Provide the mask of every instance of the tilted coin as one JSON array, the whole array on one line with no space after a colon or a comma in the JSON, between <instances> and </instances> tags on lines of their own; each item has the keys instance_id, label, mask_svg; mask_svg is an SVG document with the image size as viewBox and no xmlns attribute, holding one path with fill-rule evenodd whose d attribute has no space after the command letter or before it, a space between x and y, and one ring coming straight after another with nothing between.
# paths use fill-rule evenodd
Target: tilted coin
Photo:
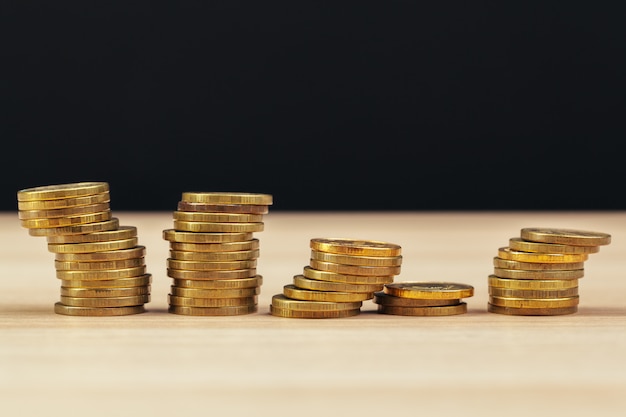
<instances>
[{"instance_id":1,"label":"tilted coin","mask_svg":"<svg viewBox=\"0 0 626 417\"><path fill-rule=\"evenodd\" d=\"M611 235L607 233L583 230L559 228L528 227L521 229L521 239L538 242L551 243L578 246L597 246L608 245L611 241Z\"/></svg>"},{"instance_id":2,"label":"tilted coin","mask_svg":"<svg viewBox=\"0 0 626 417\"><path fill-rule=\"evenodd\" d=\"M203 212L220 213L234 213L257 214L267 214L269 211L269 205L235 204L217 204L195 203L179 201L177 207L178 210L183 211Z\"/></svg>"},{"instance_id":3,"label":"tilted coin","mask_svg":"<svg viewBox=\"0 0 626 417\"><path fill-rule=\"evenodd\" d=\"M38 210L18 210L18 217L20 220L41 219L46 219L63 217L90 214L107 211L109 211L110 207L109 203L97 203L99 204L86 205L66 208Z\"/></svg>"},{"instance_id":4,"label":"tilted coin","mask_svg":"<svg viewBox=\"0 0 626 417\"><path fill-rule=\"evenodd\" d=\"M566 263L583 262L587 260L589 255L587 254L561 253L540 253L516 251L508 247L502 247L498 249L498 257L500 258L524 262L549 263Z\"/></svg>"},{"instance_id":5,"label":"tilted coin","mask_svg":"<svg viewBox=\"0 0 626 417\"><path fill-rule=\"evenodd\" d=\"M559 290L577 287L579 282L578 279L570 279L566 280L558 279L551 280L531 279L515 279L501 278L494 275L489 275L488 280L488 286L493 287L506 288L522 290Z\"/></svg>"},{"instance_id":6,"label":"tilted coin","mask_svg":"<svg viewBox=\"0 0 626 417\"><path fill-rule=\"evenodd\" d=\"M60 300L61 303L66 306L85 307L117 307L134 306L149 303L151 298L149 294L121 297L72 297L61 295Z\"/></svg>"},{"instance_id":7,"label":"tilted coin","mask_svg":"<svg viewBox=\"0 0 626 417\"><path fill-rule=\"evenodd\" d=\"M600 246L579 246L550 243L546 243L527 241L517 237L509 238L509 247L513 250L527 252L554 253L585 253L590 254L599 252Z\"/></svg>"},{"instance_id":8,"label":"tilted coin","mask_svg":"<svg viewBox=\"0 0 626 417\"><path fill-rule=\"evenodd\" d=\"M254 223L263 221L263 216L261 215L236 213L214 213L196 212L174 211L173 214L173 219L177 220L193 222L229 223L237 222L240 223Z\"/></svg>"},{"instance_id":9,"label":"tilted coin","mask_svg":"<svg viewBox=\"0 0 626 417\"><path fill-rule=\"evenodd\" d=\"M196 307L186 306L170 305L168 308L168 312L173 314L193 316L231 316L251 314L257 312L259 306L255 305L232 306L222 307Z\"/></svg>"},{"instance_id":10,"label":"tilted coin","mask_svg":"<svg viewBox=\"0 0 626 417\"><path fill-rule=\"evenodd\" d=\"M574 296L548 299L538 298L534 299L528 298L498 297L500 296L489 296L489 304L505 307L524 308L552 308L571 307L579 304L579 296Z\"/></svg>"},{"instance_id":11,"label":"tilted coin","mask_svg":"<svg viewBox=\"0 0 626 417\"><path fill-rule=\"evenodd\" d=\"M178 231L214 233L245 233L260 232L264 230L264 222L243 223L194 222L188 221L174 220L173 223L174 228Z\"/></svg>"},{"instance_id":12,"label":"tilted coin","mask_svg":"<svg viewBox=\"0 0 626 417\"><path fill-rule=\"evenodd\" d=\"M373 293L354 293L331 291L323 291L311 290L299 288L292 284L288 284L283 287L283 294L289 298L299 300L319 301L338 302L352 302L369 300L373 298Z\"/></svg>"},{"instance_id":13,"label":"tilted coin","mask_svg":"<svg viewBox=\"0 0 626 417\"><path fill-rule=\"evenodd\" d=\"M321 261L313 259L310 259L309 266L314 269L348 275L380 276L398 275L401 270L401 266L380 266L382 267L372 266L348 265Z\"/></svg>"},{"instance_id":14,"label":"tilted coin","mask_svg":"<svg viewBox=\"0 0 626 417\"><path fill-rule=\"evenodd\" d=\"M522 308L506 307L488 304L488 312L493 313L508 315L535 316L544 316L563 315L576 313L578 310L578 306L554 308Z\"/></svg>"},{"instance_id":15,"label":"tilted coin","mask_svg":"<svg viewBox=\"0 0 626 417\"><path fill-rule=\"evenodd\" d=\"M69 235L84 234L102 231L114 230L119 228L119 219L114 217L109 220L98 222L78 225L49 228L32 228L28 230L29 235L34 236L42 236L49 237L47 236Z\"/></svg>"},{"instance_id":16,"label":"tilted coin","mask_svg":"<svg viewBox=\"0 0 626 417\"><path fill-rule=\"evenodd\" d=\"M229 289L261 287L264 278L260 275L256 275L256 276L248 278L227 279L207 280L173 279L173 285L179 288L215 289Z\"/></svg>"},{"instance_id":17,"label":"tilted coin","mask_svg":"<svg viewBox=\"0 0 626 417\"><path fill-rule=\"evenodd\" d=\"M194 203L217 204L240 204L263 205L273 205L273 196L269 194L255 193L231 192L183 192L182 195L181 201Z\"/></svg>"},{"instance_id":18,"label":"tilted coin","mask_svg":"<svg viewBox=\"0 0 626 417\"><path fill-rule=\"evenodd\" d=\"M436 306L457 305L461 303L461 299L416 299L394 296L383 292L385 291L378 291L374 293L373 303L387 306L408 307L421 307Z\"/></svg>"},{"instance_id":19,"label":"tilted coin","mask_svg":"<svg viewBox=\"0 0 626 417\"><path fill-rule=\"evenodd\" d=\"M584 277L584 269L572 270L526 270L512 269L494 268L493 276L494 275L501 278L522 279L556 279L560 280L577 279Z\"/></svg>"},{"instance_id":20,"label":"tilted coin","mask_svg":"<svg viewBox=\"0 0 626 417\"><path fill-rule=\"evenodd\" d=\"M368 240L345 238L314 238L310 240L310 248L319 251L333 253L366 256L375 256L392 257L401 255L401 246L393 243L374 240Z\"/></svg>"},{"instance_id":21,"label":"tilted coin","mask_svg":"<svg viewBox=\"0 0 626 417\"><path fill-rule=\"evenodd\" d=\"M77 183L57 184L33 187L19 190L17 193L17 201L48 200L52 200L85 196L109 191L109 184L105 182L75 182Z\"/></svg>"},{"instance_id":22,"label":"tilted coin","mask_svg":"<svg viewBox=\"0 0 626 417\"><path fill-rule=\"evenodd\" d=\"M329 291L367 293L373 293L382 290L384 284L354 284L339 282L325 281L306 278L305 276L300 274L293 276L293 283L296 287L305 289L321 291Z\"/></svg>"},{"instance_id":23,"label":"tilted coin","mask_svg":"<svg viewBox=\"0 0 626 417\"><path fill-rule=\"evenodd\" d=\"M260 253L259 249L244 251L246 250L225 252L194 252L186 251L170 250L170 258L176 260L199 261L212 261L216 262L253 260L259 258Z\"/></svg>"},{"instance_id":24,"label":"tilted coin","mask_svg":"<svg viewBox=\"0 0 626 417\"><path fill-rule=\"evenodd\" d=\"M493 266L497 268L509 269L532 270L582 270L584 267L584 261L577 262L559 263L526 262L521 262L497 257L493 257Z\"/></svg>"},{"instance_id":25,"label":"tilted coin","mask_svg":"<svg viewBox=\"0 0 626 417\"><path fill-rule=\"evenodd\" d=\"M55 313L63 315L74 316L119 316L137 314L146 312L145 305L140 305L124 307L80 307L63 305L63 304L57 301L54 305L54 309Z\"/></svg>"},{"instance_id":26,"label":"tilted coin","mask_svg":"<svg viewBox=\"0 0 626 417\"><path fill-rule=\"evenodd\" d=\"M145 246L139 245L132 248L101 252L81 253L55 253L55 260L60 261L75 261L79 262L98 261L108 261L128 259L141 257L145 257L146 253L146 249Z\"/></svg>"},{"instance_id":27,"label":"tilted coin","mask_svg":"<svg viewBox=\"0 0 626 417\"><path fill-rule=\"evenodd\" d=\"M163 232L163 239L171 242L190 243L213 243L236 242L250 241L253 237L253 232L223 233L203 233L184 231L180 231L172 229L165 229Z\"/></svg>"},{"instance_id":28,"label":"tilted coin","mask_svg":"<svg viewBox=\"0 0 626 417\"><path fill-rule=\"evenodd\" d=\"M306 278L331 282L337 282L349 284L366 284L370 285L377 284L384 284L394 282L394 275L369 276L361 275L350 275L327 271L318 270L306 265L303 269L303 274Z\"/></svg>"},{"instance_id":29,"label":"tilted coin","mask_svg":"<svg viewBox=\"0 0 626 417\"><path fill-rule=\"evenodd\" d=\"M54 253L72 253L76 254L81 253L106 252L133 248L138 245L138 237L130 237L132 238L118 240L99 242L77 243L65 243L59 244L47 243L48 251Z\"/></svg>"},{"instance_id":30,"label":"tilted coin","mask_svg":"<svg viewBox=\"0 0 626 417\"><path fill-rule=\"evenodd\" d=\"M340 318L351 317L359 315L361 311L360 308L345 310L295 310L287 308L283 308L272 305L270 305L270 314L277 317L290 318L315 319Z\"/></svg>"},{"instance_id":31,"label":"tilted coin","mask_svg":"<svg viewBox=\"0 0 626 417\"><path fill-rule=\"evenodd\" d=\"M383 292L390 295L401 297L423 299L459 299L473 296L474 292L474 287L467 284L451 282L412 281L396 282L384 285Z\"/></svg>"},{"instance_id":32,"label":"tilted coin","mask_svg":"<svg viewBox=\"0 0 626 417\"><path fill-rule=\"evenodd\" d=\"M386 257L381 256L377 257L354 255L335 254L333 253L324 252L312 249L311 252L311 259L315 259L320 261L350 265L373 266L400 266L402 262L402 256Z\"/></svg>"},{"instance_id":33,"label":"tilted coin","mask_svg":"<svg viewBox=\"0 0 626 417\"><path fill-rule=\"evenodd\" d=\"M226 289L224 288L210 289L192 288L178 287L173 284L170 288L170 293L174 296L196 298L243 298L255 296L260 294L260 287L242 288L232 288Z\"/></svg>"},{"instance_id":34,"label":"tilted coin","mask_svg":"<svg viewBox=\"0 0 626 417\"><path fill-rule=\"evenodd\" d=\"M362 304L362 301L350 302L333 302L319 301L297 300L291 299L280 293L272 296L271 304L276 307L294 310L304 310L308 311L315 310L321 311L322 310L330 311L345 310L349 310L361 308Z\"/></svg>"},{"instance_id":35,"label":"tilted coin","mask_svg":"<svg viewBox=\"0 0 626 417\"><path fill-rule=\"evenodd\" d=\"M102 211L102 212L55 218L42 218L19 220L22 227L30 229L52 229L93 223L97 223L109 220L113 218L111 210Z\"/></svg>"},{"instance_id":36,"label":"tilted coin","mask_svg":"<svg viewBox=\"0 0 626 417\"><path fill-rule=\"evenodd\" d=\"M119 226L119 228L112 230L103 231L81 234L48 236L46 237L47 243L52 244L88 243L95 242L103 242L121 240L137 237L137 228L134 226Z\"/></svg>"},{"instance_id":37,"label":"tilted coin","mask_svg":"<svg viewBox=\"0 0 626 417\"><path fill-rule=\"evenodd\" d=\"M51 210L69 208L73 207L103 203L110 203L110 195L109 190L105 192L86 196L71 198L66 198L54 200L42 200L22 201L18 201L18 210L22 211L37 210Z\"/></svg>"},{"instance_id":38,"label":"tilted coin","mask_svg":"<svg viewBox=\"0 0 626 417\"><path fill-rule=\"evenodd\" d=\"M446 316L463 314L467 312L467 303L463 302L455 305L443 306L413 307L405 307L377 304L377 312L383 314L406 316Z\"/></svg>"}]
</instances>

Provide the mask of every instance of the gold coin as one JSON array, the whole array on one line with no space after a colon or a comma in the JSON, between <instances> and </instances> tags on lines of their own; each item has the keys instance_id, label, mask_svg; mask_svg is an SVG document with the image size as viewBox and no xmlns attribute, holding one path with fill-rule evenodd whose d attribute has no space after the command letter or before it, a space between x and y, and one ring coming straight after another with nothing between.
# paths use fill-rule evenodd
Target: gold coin
<instances>
[{"instance_id":1,"label":"gold coin","mask_svg":"<svg viewBox=\"0 0 626 417\"><path fill-rule=\"evenodd\" d=\"M488 312L507 315L539 316L563 315L576 313L578 310L578 306L555 308L522 308L506 307L488 304Z\"/></svg>"},{"instance_id":2,"label":"gold coin","mask_svg":"<svg viewBox=\"0 0 626 417\"><path fill-rule=\"evenodd\" d=\"M135 267L145 265L145 257L134 258L109 261L93 261L87 262L55 261L55 270L98 270L119 269Z\"/></svg>"},{"instance_id":3,"label":"gold coin","mask_svg":"<svg viewBox=\"0 0 626 417\"><path fill-rule=\"evenodd\" d=\"M259 258L260 252L257 248L256 250L226 252L194 252L184 251L170 250L170 258L175 260L198 261L236 261L251 260Z\"/></svg>"},{"instance_id":4,"label":"gold coin","mask_svg":"<svg viewBox=\"0 0 626 417\"><path fill-rule=\"evenodd\" d=\"M231 316L251 314L257 312L259 306L255 305L234 306L224 307L198 307L182 306L170 305L168 309L169 313L182 315L195 316Z\"/></svg>"},{"instance_id":5,"label":"gold coin","mask_svg":"<svg viewBox=\"0 0 626 417\"><path fill-rule=\"evenodd\" d=\"M303 270L303 274L306 278L323 281L344 283L349 284L366 284L370 285L391 283L394 279L394 275L372 276L338 274L340 273L319 270L311 268L310 266L305 266Z\"/></svg>"},{"instance_id":6,"label":"gold coin","mask_svg":"<svg viewBox=\"0 0 626 417\"><path fill-rule=\"evenodd\" d=\"M42 236L49 237L47 236L69 235L84 234L102 231L114 230L119 228L119 218L112 218L108 220L100 222L89 223L78 225L50 228L41 228L29 229L28 232L31 236Z\"/></svg>"},{"instance_id":7,"label":"gold coin","mask_svg":"<svg viewBox=\"0 0 626 417\"><path fill-rule=\"evenodd\" d=\"M582 270L584 267L584 262L556 263L526 262L522 262L495 257L494 256L493 261L494 267L505 269L534 270Z\"/></svg>"},{"instance_id":8,"label":"gold coin","mask_svg":"<svg viewBox=\"0 0 626 417\"><path fill-rule=\"evenodd\" d=\"M60 261L84 262L95 261L110 261L128 259L145 257L146 253L146 247L140 245L132 248L101 252L83 253L55 253L55 260Z\"/></svg>"},{"instance_id":9,"label":"gold coin","mask_svg":"<svg viewBox=\"0 0 626 417\"><path fill-rule=\"evenodd\" d=\"M270 304L270 314L274 316L288 318L320 319L331 318L342 318L355 316L360 314L360 308L345 310L294 310L287 308L280 308Z\"/></svg>"},{"instance_id":10,"label":"gold coin","mask_svg":"<svg viewBox=\"0 0 626 417\"><path fill-rule=\"evenodd\" d=\"M351 310L360 308L362 305L362 301L348 302L333 302L321 301L299 300L291 299L280 293L272 296L271 304L276 307L294 310L319 311L325 310L326 311Z\"/></svg>"},{"instance_id":11,"label":"gold coin","mask_svg":"<svg viewBox=\"0 0 626 417\"><path fill-rule=\"evenodd\" d=\"M119 307L134 306L144 304L150 302L150 294L145 294L143 295L120 297L78 297L60 296L60 303L66 306L83 307Z\"/></svg>"},{"instance_id":12,"label":"gold coin","mask_svg":"<svg viewBox=\"0 0 626 417\"><path fill-rule=\"evenodd\" d=\"M378 291L374 293L373 303L387 306L410 307L419 307L440 306L457 305L461 303L461 299L415 299L403 297L399 297L387 294L383 291Z\"/></svg>"},{"instance_id":13,"label":"gold coin","mask_svg":"<svg viewBox=\"0 0 626 417\"><path fill-rule=\"evenodd\" d=\"M230 289L261 287L263 280L262 275L257 275L254 277L247 278L229 279L205 280L173 279L174 286L181 288L214 289Z\"/></svg>"},{"instance_id":14,"label":"gold coin","mask_svg":"<svg viewBox=\"0 0 626 417\"><path fill-rule=\"evenodd\" d=\"M141 305L122 307L80 307L64 305L57 301L54 306L55 313L63 315L76 316L119 316L143 313L146 311L145 306Z\"/></svg>"},{"instance_id":15,"label":"gold coin","mask_svg":"<svg viewBox=\"0 0 626 417\"><path fill-rule=\"evenodd\" d=\"M56 278L64 280L107 280L123 278L137 277L146 274L146 267L144 264L143 266L119 269L107 270L102 270L94 271L96 270L82 271L78 270L74 271L68 271L56 270Z\"/></svg>"},{"instance_id":16,"label":"gold coin","mask_svg":"<svg viewBox=\"0 0 626 417\"><path fill-rule=\"evenodd\" d=\"M248 278L256 276L256 268L252 268L239 270L216 270L208 271L186 270L182 270L167 268L167 275L172 278L178 279L197 280L212 280L233 279Z\"/></svg>"},{"instance_id":17,"label":"gold coin","mask_svg":"<svg viewBox=\"0 0 626 417\"><path fill-rule=\"evenodd\" d=\"M314 269L330 272L334 272L339 274L350 275L381 276L398 275L401 270L401 266L391 266L381 267L371 266L349 265L320 261L314 259L310 259L309 266Z\"/></svg>"},{"instance_id":18,"label":"gold coin","mask_svg":"<svg viewBox=\"0 0 626 417\"><path fill-rule=\"evenodd\" d=\"M463 314L467 312L467 303L463 302L455 305L443 306L413 307L408 307L394 306L378 304L377 307L377 312L382 314L406 316L446 316Z\"/></svg>"},{"instance_id":19,"label":"gold coin","mask_svg":"<svg viewBox=\"0 0 626 417\"><path fill-rule=\"evenodd\" d=\"M109 191L109 185L105 182L78 182L63 184L41 186L23 189L17 192L17 201L48 200L53 200L79 197L101 193Z\"/></svg>"},{"instance_id":20,"label":"gold coin","mask_svg":"<svg viewBox=\"0 0 626 417\"><path fill-rule=\"evenodd\" d=\"M182 201L179 201L177 207L179 211L207 212L214 213L232 213L255 214L267 214L269 211L269 205L235 204L216 204L194 203Z\"/></svg>"},{"instance_id":21,"label":"gold coin","mask_svg":"<svg viewBox=\"0 0 626 417\"><path fill-rule=\"evenodd\" d=\"M104 242L128 239L137 236L137 228L134 226L120 226L118 229L103 231L83 234L67 235L47 236L47 243L52 244L88 243L95 242Z\"/></svg>"},{"instance_id":22,"label":"gold coin","mask_svg":"<svg viewBox=\"0 0 626 417\"><path fill-rule=\"evenodd\" d=\"M257 264L257 259L250 260L238 261L210 262L208 261L190 261L178 260L170 258L167 258L167 267L171 269L199 271L213 271L236 270L256 268Z\"/></svg>"},{"instance_id":23,"label":"gold coin","mask_svg":"<svg viewBox=\"0 0 626 417\"><path fill-rule=\"evenodd\" d=\"M205 244L214 243L239 242L250 241L253 237L253 233L249 232L229 233L204 233L181 231L171 229L163 230L163 239L172 242Z\"/></svg>"},{"instance_id":24,"label":"gold coin","mask_svg":"<svg viewBox=\"0 0 626 417\"><path fill-rule=\"evenodd\" d=\"M393 257L401 255L401 246L392 243L374 240L366 240L343 238L314 238L310 240L310 248L316 250L323 252L362 256L372 256Z\"/></svg>"},{"instance_id":25,"label":"gold coin","mask_svg":"<svg viewBox=\"0 0 626 417\"><path fill-rule=\"evenodd\" d=\"M524 290L496 287L488 287L488 294L496 297L513 298L528 298L533 299L556 298L564 298L578 295L578 287L558 290Z\"/></svg>"},{"instance_id":26,"label":"gold coin","mask_svg":"<svg viewBox=\"0 0 626 417\"><path fill-rule=\"evenodd\" d=\"M106 210L101 212L72 216L53 218L46 218L19 220L22 227L30 229L41 229L56 228L72 226L106 221L112 219L112 214L111 210Z\"/></svg>"},{"instance_id":27,"label":"gold coin","mask_svg":"<svg viewBox=\"0 0 626 417\"><path fill-rule=\"evenodd\" d=\"M114 251L124 249L128 249L136 247L138 243L138 237L133 237L131 238L112 241L98 242L80 243L54 244L48 243L48 251L55 253L72 253L76 254L81 253L104 252Z\"/></svg>"},{"instance_id":28,"label":"gold coin","mask_svg":"<svg viewBox=\"0 0 626 417\"><path fill-rule=\"evenodd\" d=\"M561 290L571 288L578 287L578 279L572 279L564 280L556 279L552 280L532 279L531 280L525 279L515 279L501 278L494 275L489 275L488 280L488 285L491 287L505 288L521 290Z\"/></svg>"},{"instance_id":29,"label":"gold coin","mask_svg":"<svg viewBox=\"0 0 626 417\"><path fill-rule=\"evenodd\" d=\"M572 270L526 270L512 269L494 268L494 275L501 278L522 279L555 279L559 280L574 279L578 279L584 276L584 269Z\"/></svg>"},{"instance_id":30,"label":"gold coin","mask_svg":"<svg viewBox=\"0 0 626 417\"><path fill-rule=\"evenodd\" d=\"M316 280L307 278L303 275L295 275L293 278L293 283L296 287L306 289L320 291L331 291L355 293L373 293L382 290L384 284L354 284L338 282Z\"/></svg>"},{"instance_id":31,"label":"gold coin","mask_svg":"<svg viewBox=\"0 0 626 417\"><path fill-rule=\"evenodd\" d=\"M196 212L174 211L173 216L174 220L186 221L189 222L234 223L255 223L264 221L262 215L234 213L214 213Z\"/></svg>"},{"instance_id":32,"label":"gold coin","mask_svg":"<svg viewBox=\"0 0 626 417\"><path fill-rule=\"evenodd\" d=\"M260 232L264 230L264 222L246 223L228 223L206 222L195 222L175 220L173 222L174 228L178 231L184 231L198 233L245 233Z\"/></svg>"},{"instance_id":33,"label":"gold coin","mask_svg":"<svg viewBox=\"0 0 626 417\"><path fill-rule=\"evenodd\" d=\"M44 219L56 218L97 213L100 212L109 211L110 207L109 203L101 203L97 204L87 205L67 208L44 210L18 210L18 218L21 220Z\"/></svg>"},{"instance_id":34,"label":"gold coin","mask_svg":"<svg viewBox=\"0 0 626 417\"><path fill-rule=\"evenodd\" d=\"M525 240L546 243L551 243L578 246L597 246L608 245L611 241L611 235L606 233L582 230L555 228L528 227L521 229L521 238Z\"/></svg>"},{"instance_id":35,"label":"gold coin","mask_svg":"<svg viewBox=\"0 0 626 417\"><path fill-rule=\"evenodd\" d=\"M315 250L311 250L311 259L327 262L341 264L363 266L400 266L402 262L402 256L388 257L372 257L356 255L348 255L323 252Z\"/></svg>"},{"instance_id":36,"label":"gold coin","mask_svg":"<svg viewBox=\"0 0 626 417\"><path fill-rule=\"evenodd\" d=\"M268 194L232 192L183 192L182 195L181 201L194 203L217 204L234 204L267 205L273 205L273 196Z\"/></svg>"},{"instance_id":37,"label":"gold coin","mask_svg":"<svg viewBox=\"0 0 626 417\"><path fill-rule=\"evenodd\" d=\"M352 293L346 292L326 291L308 290L299 288L292 284L288 284L283 287L283 294L288 298L299 300L311 301L344 302L352 302L369 300L373 298L373 293Z\"/></svg>"},{"instance_id":38,"label":"gold coin","mask_svg":"<svg viewBox=\"0 0 626 417\"><path fill-rule=\"evenodd\" d=\"M526 241L517 237L509 238L509 247L513 250L527 252L550 253L585 253L590 254L599 252L600 246L578 246L549 243L545 243Z\"/></svg>"},{"instance_id":39,"label":"gold coin","mask_svg":"<svg viewBox=\"0 0 626 417\"><path fill-rule=\"evenodd\" d=\"M65 287L61 286L61 295L63 296L83 298L88 297L124 297L144 295L149 295L151 290L151 286L141 286L122 288L87 288Z\"/></svg>"},{"instance_id":40,"label":"gold coin","mask_svg":"<svg viewBox=\"0 0 626 417\"><path fill-rule=\"evenodd\" d=\"M398 282L386 284L383 289L384 293L394 296L419 299L459 299L473 296L474 292L474 287L467 284L448 282L408 281L410 282Z\"/></svg>"},{"instance_id":41,"label":"gold coin","mask_svg":"<svg viewBox=\"0 0 626 417\"><path fill-rule=\"evenodd\" d=\"M231 298L196 298L176 296L168 293L168 302L170 305L196 307L220 307L243 306L250 306L257 305L258 296Z\"/></svg>"},{"instance_id":42,"label":"gold coin","mask_svg":"<svg viewBox=\"0 0 626 417\"><path fill-rule=\"evenodd\" d=\"M107 280L88 281L82 280L61 280L61 287L84 288L121 288L145 286L150 285L152 281L152 274L144 274L144 275L136 277Z\"/></svg>"},{"instance_id":43,"label":"gold coin","mask_svg":"<svg viewBox=\"0 0 626 417\"><path fill-rule=\"evenodd\" d=\"M260 287L244 288L235 288L227 289L223 288L215 289L188 288L172 285L170 293L171 295L180 297L197 298L209 298L213 299L224 298L246 298L255 296L260 294Z\"/></svg>"},{"instance_id":44,"label":"gold coin","mask_svg":"<svg viewBox=\"0 0 626 417\"><path fill-rule=\"evenodd\" d=\"M508 247L502 247L498 249L498 257L500 258L523 262L550 263L566 263L583 262L588 259L588 254L574 254L552 253L538 253L515 251Z\"/></svg>"},{"instance_id":45,"label":"gold coin","mask_svg":"<svg viewBox=\"0 0 626 417\"><path fill-rule=\"evenodd\" d=\"M519 298L507 297L489 296L489 304L505 307L522 308L558 308L575 306L579 304L579 296L546 299L532 298Z\"/></svg>"},{"instance_id":46,"label":"gold coin","mask_svg":"<svg viewBox=\"0 0 626 417\"><path fill-rule=\"evenodd\" d=\"M244 251L255 250L259 249L259 240L255 238L250 240L238 242L212 243L188 243L170 242L170 249L175 251L196 252L221 252Z\"/></svg>"},{"instance_id":47,"label":"gold coin","mask_svg":"<svg viewBox=\"0 0 626 417\"><path fill-rule=\"evenodd\" d=\"M69 208L73 207L103 203L110 203L110 195L108 191L105 192L86 196L71 198L67 198L55 200L44 200L22 201L18 201L18 210L22 211L35 210L51 210Z\"/></svg>"}]
</instances>

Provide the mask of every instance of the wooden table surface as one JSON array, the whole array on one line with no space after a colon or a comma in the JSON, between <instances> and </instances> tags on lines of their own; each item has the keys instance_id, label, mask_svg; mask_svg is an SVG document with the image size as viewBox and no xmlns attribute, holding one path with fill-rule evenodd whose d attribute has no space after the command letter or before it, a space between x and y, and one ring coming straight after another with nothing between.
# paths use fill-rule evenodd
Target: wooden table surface
<instances>
[{"instance_id":1,"label":"wooden table surface","mask_svg":"<svg viewBox=\"0 0 626 417\"><path fill-rule=\"evenodd\" d=\"M140 244L147 247L146 264L153 277L151 301L143 314L119 317L72 317L55 314L52 307L59 298L60 281L55 278L54 254L48 252L45 238L31 236L19 223L16 212L0 213L2 288L0 292L0 411L2 416L115 416L230 415L311 416L340 414L382 416L460 415L500 416L577 415L626 416L626 212L274 212L264 215L265 230L254 234L260 241L259 273L264 277L257 314L226 317L189 317L167 313L167 295L171 281L165 269L170 243L162 239L162 231L172 227L172 212L116 212L121 224L137 226ZM403 264L396 281L455 281L475 286L466 314L444 317L406 317L377 314L374 302L365 301L359 316L339 319L296 319L273 317L268 312L271 298L309 263L311 237L343 237L389 241L402 246ZM493 256L525 227L561 227L610 233L613 241L585 261L585 277L579 281L580 302L577 314L541 317L499 315L487 312L487 276L493 272Z\"/></svg>"}]
</instances>

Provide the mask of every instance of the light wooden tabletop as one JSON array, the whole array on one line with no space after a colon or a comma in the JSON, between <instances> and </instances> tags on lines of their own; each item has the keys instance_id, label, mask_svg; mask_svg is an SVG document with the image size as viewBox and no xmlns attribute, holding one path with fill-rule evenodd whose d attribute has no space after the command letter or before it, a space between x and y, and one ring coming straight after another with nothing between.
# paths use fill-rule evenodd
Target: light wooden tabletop
<instances>
[{"instance_id":1,"label":"light wooden tabletop","mask_svg":"<svg viewBox=\"0 0 626 417\"><path fill-rule=\"evenodd\" d=\"M16 213L0 213L1 246L0 333L0 411L3 416L75 416L269 415L276 416L361 415L416 416L420 415L505 416L573 415L626 416L626 212L466 212L295 213L271 212L264 216L265 230L254 234L260 241L259 273L264 277L257 314L227 317L190 317L166 313L170 280L165 270L170 243L162 239L162 230L172 227L172 212L147 213L117 212L120 224L137 226L140 244L147 247L146 264L154 279L146 314L118 317L72 317L55 314L52 307L59 298L59 280L55 278L54 255L47 250L45 238L31 236L20 225ZM454 281L475 286L466 314L444 317L406 317L377 314L373 301L364 302L360 316L320 320L279 318L268 314L271 298L309 263L311 237L342 237L388 241L402 246L403 264L396 281ZM488 276L493 270L493 256L525 227L561 227L610 233L613 241L585 261L585 277L580 280L580 305L576 314L543 317L507 316L487 312Z\"/></svg>"}]
</instances>

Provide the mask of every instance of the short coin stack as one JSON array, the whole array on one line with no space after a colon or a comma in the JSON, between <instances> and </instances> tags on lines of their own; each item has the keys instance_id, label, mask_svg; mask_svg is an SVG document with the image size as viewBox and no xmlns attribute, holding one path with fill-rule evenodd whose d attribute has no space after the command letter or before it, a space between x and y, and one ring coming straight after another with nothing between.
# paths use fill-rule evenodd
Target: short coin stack
<instances>
[{"instance_id":1,"label":"short coin stack","mask_svg":"<svg viewBox=\"0 0 626 417\"><path fill-rule=\"evenodd\" d=\"M304 267L303 274L295 275L292 283L283 287L283 293L273 295L269 313L275 316L293 318L338 318L358 315L363 301L373 298L375 292L381 290L384 284L393 282L395 276L400 273L402 259L400 246L392 243L370 240L362 240L342 238L312 238L310 242L311 253L310 264Z\"/></svg>"},{"instance_id":2,"label":"short coin stack","mask_svg":"<svg viewBox=\"0 0 626 417\"><path fill-rule=\"evenodd\" d=\"M268 194L229 192L183 192L177 208L173 213L173 228L163 230L163 238L170 242L170 256L167 260L167 275L174 280L168 297L169 313L182 315L203 316L228 316L249 314L257 311L262 278L257 272L257 262L260 252L259 240L252 233L264 231L263 215L268 213L269 207L273 202L272 196Z\"/></svg>"},{"instance_id":3,"label":"short coin stack","mask_svg":"<svg viewBox=\"0 0 626 417\"><path fill-rule=\"evenodd\" d=\"M56 277L62 281L60 301L55 303L54 310L57 314L77 316L116 316L145 313L145 304L150 301L151 275L146 271L145 258L145 247L138 245L137 229L133 226L120 226L118 218L111 216L109 184L105 182L79 182L75 183L35 187L21 190L17 193L19 216L22 226L28 229L31 236L46 236L49 251L55 254Z\"/></svg>"},{"instance_id":4,"label":"short coin stack","mask_svg":"<svg viewBox=\"0 0 626 417\"><path fill-rule=\"evenodd\" d=\"M521 236L509 238L509 245L498 249L498 256L493 258L494 272L488 276L489 301L488 312L511 315L532 315L539 316L571 314L577 312L579 303L578 280L584 276L584 263L590 254L599 252L600 246L610 244L611 236L605 233L570 229L528 227L521 229Z\"/></svg>"},{"instance_id":5,"label":"short coin stack","mask_svg":"<svg viewBox=\"0 0 626 417\"><path fill-rule=\"evenodd\" d=\"M378 306L378 313L384 314L408 316L445 316L462 314L467 312L467 303L461 299L474 296L474 287L463 283L415 281L416 282L400 282L385 284L383 290L375 293L374 301Z\"/></svg>"}]
</instances>

